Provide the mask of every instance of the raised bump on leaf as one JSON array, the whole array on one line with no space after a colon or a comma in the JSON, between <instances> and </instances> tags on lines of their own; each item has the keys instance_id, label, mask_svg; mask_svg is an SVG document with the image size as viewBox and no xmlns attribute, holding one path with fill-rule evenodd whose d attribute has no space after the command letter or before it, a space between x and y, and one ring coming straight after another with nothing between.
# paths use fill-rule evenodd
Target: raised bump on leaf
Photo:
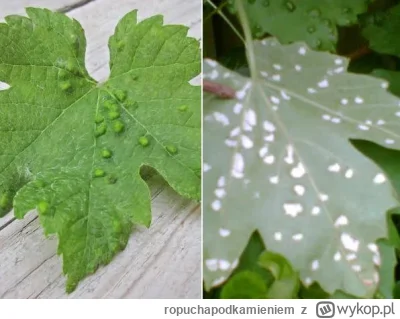
<instances>
[{"instance_id":1,"label":"raised bump on leaf","mask_svg":"<svg viewBox=\"0 0 400 319\"><path fill-rule=\"evenodd\" d=\"M120 112L116 111L110 111L108 114L108 116L110 120L114 120L120 117L121 116Z\"/></svg>"},{"instance_id":2,"label":"raised bump on leaf","mask_svg":"<svg viewBox=\"0 0 400 319\"><path fill-rule=\"evenodd\" d=\"M149 141L147 137L146 136L142 136L140 137L139 137L138 141L141 146L145 147L149 145Z\"/></svg>"},{"instance_id":3,"label":"raised bump on leaf","mask_svg":"<svg viewBox=\"0 0 400 319\"><path fill-rule=\"evenodd\" d=\"M103 149L101 153L102 157L107 159L112 157L112 152L108 149Z\"/></svg>"},{"instance_id":4,"label":"raised bump on leaf","mask_svg":"<svg viewBox=\"0 0 400 319\"><path fill-rule=\"evenodd\" d=\"M104 170L102 169L98 169L100 168L94 170L94 177L104 177L106 174Z\"/></svg>"},{"instance_id":5,"label":"raised bump on leaf","mask_svg":"<svg viewBox=\"0 0 400 319\"><path fill-rule=\"evenodd\" d=\"M124 90L114 90L113 93L118 100L118 101L123 102L126 100L127 96L127 92Z\"/></svg>"},{"instance_id":6,"label":"raised bump on leaf","mask_svg":"<svg viewBox=\"0 0 400 319\"><path fill-rule=\"evenodd\" d=\"M172 145L168 145L167 147L166 145L166 150L167 150L169 154L174 155L178 152L178 150L176 146Z\"/></svg>"},{"instance_id":7,"label":"raised bump on leaf","mask_svg":"<svg viewBox=\"0 0 400 319\"><path fill-rule=\"evenodd\" d=\"M124 131L125 127L124 123L118 120L113 123L113 128L114 132L118 133L122 133L120 132Z\"/></svg>"},{"instance_id":8,"label":"raised bump on leaf","mask_svg":"<svg viewBox=\"0 0 400 319\"><path fill-rule=\"evenodd\" d=\"M103 135L107 132L107 125L104 123L100 123L96 128L95 132L95 136L98 137L102 136Z\"/></svg>"},{"instance_id":9,"label":"raised bump on leaf","mask_svg":"<svg viewBox=\"0 0 400 319\"><path fill-rule=\"evenodd\" d=\"M44 201L40 201L38 205L38 209L39 213L43 214L44 215L48 214L50 211L50 204L48 202Z\"/></svg>"}]
</instances>

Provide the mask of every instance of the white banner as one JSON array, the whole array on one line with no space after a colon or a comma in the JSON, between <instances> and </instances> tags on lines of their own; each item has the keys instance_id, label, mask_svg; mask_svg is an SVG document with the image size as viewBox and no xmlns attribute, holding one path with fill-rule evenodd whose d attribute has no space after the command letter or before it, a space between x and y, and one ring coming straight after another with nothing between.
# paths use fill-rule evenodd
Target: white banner
<instances>
[{"instance_id":1,"label":"white banner","mask_svg":"<svg viewBox=\"0 0 400 319\"><path fill-rule=\"evenodd\" d=\"M90 319L108 319L131 318L135 319L158 318L177 318L181 319L192 318L267 318L291 319L296 318L333 318L337 319L346 318L400 318L400 300L383 300L379 299L363 300L354 300L350 299L342 300L218 300L132 300L126 299L124 300L0 300L0 313L2 318L23 319Z\"/></svg>"}]
</instances>

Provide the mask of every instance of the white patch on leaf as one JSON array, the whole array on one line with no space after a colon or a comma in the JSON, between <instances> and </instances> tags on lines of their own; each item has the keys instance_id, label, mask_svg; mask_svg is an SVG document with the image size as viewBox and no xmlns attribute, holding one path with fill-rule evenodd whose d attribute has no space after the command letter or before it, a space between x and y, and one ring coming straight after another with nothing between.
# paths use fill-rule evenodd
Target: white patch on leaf
<instances>
[{"instance_id":1,"label":"white patch on leaf","mask_svg":"<svg viewBox=\"0 0 400 319\"><path fill-rule=\"evenodd\" d=\"M231 231L227 229L221 228L219 230L219 235L222 237L228 237L231 233Z\"/></svg>"},{"instance_id":2,"label":"white patch on leaf","mask_svg":"<svg viewBox=\"0 0 400 319\"><path fill-rule=\"evenodd\" d=\"M374 177L373 182L376 184L381 184L385 182L386 180L386 178L384 174L380 173L379 173Z\"/></svg>"},{"instance_id":3,"label":"white patch on leaf","mask_svg":"<svg viewBox=\"0 0 400 319\"><path fill-rule=\"evenodd\" d=\"M306 172L304 167L302 163L300 162L299 161L298 165L291 170L291 176L295 178L300 178L305 175Z\"/></svg>"},{"instance_id":4,"label":"white patch on leaf","mask_svg":"<svg viewBox=\"0 0 400 319\"><path fill-rule=\"evenodd\" d=\"M297 203L286 203L282 205L285 211L285 214L290 216L293 217L297 217L297 215L303 212L303 207L301 204Z\"/></svg>"},{"instance_id":5,"label":"white patch on leaf","mask_svg":"<svg viewBox=\"0 0 400 319\"><path fill-rule=\"evenodd\" d=\"M350 234L346 233L342 233L341 236L341 241L344 247L349 250L356 252L358 251L360 242L356 239L351 236Z\"/></svg>"},{"instance_id":6,"label":"white patch on leaf","mask_svg":"<svg viewBox=\"0 0 400 319\"><path fill-rule=\"evenodd\" d=\"M224 126L228 126L230 122L229 123L229 118L224 114L220 112L214 112L213 114L216 121L220 123Z\"/></svg>"}]
</instances>

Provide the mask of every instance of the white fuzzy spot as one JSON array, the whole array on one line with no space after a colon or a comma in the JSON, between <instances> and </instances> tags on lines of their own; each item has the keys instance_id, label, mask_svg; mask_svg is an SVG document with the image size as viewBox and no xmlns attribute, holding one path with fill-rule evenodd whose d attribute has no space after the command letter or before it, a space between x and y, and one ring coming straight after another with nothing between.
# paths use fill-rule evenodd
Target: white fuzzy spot
<instances>
[{"instance_id":1,"label":"white fuzzy spot","mask_svg":"<svg viewBox=\"0 0 400 319\"><path fill-rule=\"evenodd\" d=\"M352 269L356 272L360 272L362 268L361 267L360 265L352 265Z\"/></svg>"},{"instance_id":2,"label":"white fuzzy spot","mask_svg":"<svg viewBox=\"0 0 400 319\"><path fill-rule=\"evenodd\" d=\"M381 264L381 259L379 254L375 254L373 257L373 262L376 266L380 266Z\"/></svg>"},{"instance_id":3,"label":"white fuzzy spot","mask_svg":"<svg viewBox=\"0 0 400 319\"><path fill-rule=\"evenodd\" d=\"M222 188L223 187L224 187L226 183L225 178L226 177L223 176L219 177L219 178L217 182L218 187Z\"/></svg>"},{"instance_id":4,"label":"white fuzzy spot","mask_svg":"<svg viewBox=\"0 0 400 319\"><path fill-rule=\"evenodd\" d=\"M329 121L331 118L331 116L327 114L323 114L322 117L323 120Z\"/></svg>"},{"instance_id":5,"label":"white fuzzy spot","mask_svg":"<svg viewBox=\"0 0 400 319\"><path fill-rule=\"evenodd\" d=\"M357 255L353 253L348 254L346 256L346 260L349 261L355 260L357 257Z\"/></svg>"},{"instance_id":6,"label":"white fuzzy spot","mask_svg":"<svg viewBox=\"0 0 400 319\"><path fill-rule=\"evenodd\" d=\"M273 111L277 111L278 110L278 106L274 105L273 104L272 109Z\"/></svg>"},{"instance_id":7,"label":"white fuzzy spot","mask_svg":"<svg viewBox=\"0 0 400 319\"><path fill-rule=\"evenodd\" d=\"M248 109L245 113L244 118L245 122L249 125L251 126L255 126L257 122L257 117L255 111L252 109Z\"/></svg>"},{"instance_id":8,"label":"white fuzzy spot","mask_svg":"<svg viewBox=\"0 0 400 319\"><path fill-rule=\"evenodd\" d=\"M345 173L345 177L349 179L353 177L354 171L352 169L348 169Z\"/></svg>"},{"instance_id":9,"label":"white fuzzy spot","mask_svg":"<svg viewBox=\"0 0 400 319\"><path fill-rule=\"evenodd\" d=\"M314 88L309 88L307 89L308 93L313 94L317 92Z\"/></svg>"},{"instance_id":10,"label":"white fuzzy spot","mask_svg":"<svg viewBox=\"0 0 400 319\"><path fill-rule=\"evenodd\" d=\"M337 68L333 71L338 74L344 72L345 68L344 70L344 67L341 67Z\"/></svg>"},{"instance_id":11,"label":"white fuzzy spot","mask_svg":"<svg viewBox=\"0 0 400 319\"><path fill-rule=\"evenodd\" d=\"M307 286L310 286L312 283L313 282L311 278L310 277L306 277L304 280L304 284Z\"/></svg>"},{"instance_id":12,"label":"white fuzzy spot","mask_svg":"<svg viewBox=\"0 0 400 319\"><path fill-rule=\"evenodd\" d=\"M251 82L247 82L244 87L240 90L236 92L236 98L239 100L243 99L245 96L247 91L251 86Z\"/></svg>"},{"instance_id":13,"label":"white fuzzy spot","mask_svg":"<svg viewBox=\"0 0 400 319\"><path fill-rule=\"evenodd\" d=\"M231 73L227 72L225 74L224 72L223 78L228 78L232 76Z\"/></svg>"},{"instance_id":14,"label":"white fuzzy spot","mask_svg":"<svg viewBox=\"0 0 400 319\"><path fill-rule=\"evenodd\" d=\"M273 184L278 184L279 180L279 177L277 176L273 176L269 178L270 183Z\"/></svg>"},{"instance_id":15,"label":"white fuzzy spot","mask_svg":"<svg viewBox=\"0 0 400 319\"><path fill-rule=\"evenodd\" d=\"M231 129L230 136L231 137L235 137L239 135L241 131L240 127L238 127L234 128L232 131Z\"/></svg>"},{"instance_id":16,"label":"white fuzzy spot","mask_svg":"<svg viewBox=\"0 0 400 319\"><path fill-rule=\"evenodd\" d=\"M301 55L305 55L306 53L306 48L304 47L300 47L298 51L299 54Z\"/></svg>"},{"instance_id":17,"label":"white fuzzy spot","mask_svg":"<svg viewBox=\"0 0 400 319\"><path fill-rule=\"evenodd\" d=\"M347 105L349 101L347 101L349 100L344 98L342 99L341 99L340 103L343 105Z\"/></svg>"},{"instance_id":18,"label":"white fuzzy spot","mask_svg":"<svg viewBox=\"0 0 400 319\"><path fill-rule=\"evenodd\" d=\"M263 162L269 165L274 163L275 162L275 158L274 155L268 155L270 156L266 156L263 161L265 161Z\"/></svg>"},{"instance_id":19,"label":"white fuzzy spot","mask_svg":"<svg viewBox=\"0 0 400 319\"><path fill-rule=\"evenodd\" d=\"M239 153L236 153L234 156L232 172L231 172L233 177L238 178L243 178L244 167L245 165L243 156Z\"/></svg>"},{"instance_id":20,"label":"white fuzzy spot","mask_svg":"<svg viewBox=\"0 0 400 319\"><path fill-rule=\"evenodd\" d=\"M275 96L271 96L270 99L272 102L272 103L277 104L281 103L280 102L280 99L279 98Z\"/></svg>"},{"instance_id":21,"label":"white fuzzy spot","mask_svg":"<svg viewBox=\"0 0 400 319\"><path fill-rule=\"evenodd\" d=\"M263 124L264 129L269 132L274 132L276 129L275 125L272 122L268 121L264 121Z\"/></svg>"},{"instance_id":22,"label":"white fuzzy spot","mask_svg":"<svg viewBox=\"0 0 400 319\"><path fill-rule=\"evenodd\" d=\"M385 182L386 180L386 178L384 174L380 173L379 173L374 177L373 182L376 184L381 184Z\"/></svg>"},{"instance_id":23,"label":"white fuzzy spot","mask_svg":"<svg viewBox=\"0 0 400 319\"><path fill-rule=\"evenodd\" d=\"M214 211L218 211L220 210L222 206L220 201L218 200L216 200L212 202L211 206Z\"/></svg>"},{"instance_id":24,"label":"white fuzzy spot","mask_svg":"<svg viewBox=\"0 0 400 319\"><path fill-rule=\"evenodd\" d=\"M282 239L282 233L280 232L275 232L274 235L274 239L277 241L281 241Z\"/></svg>"},{"instance_id":25,"label":"white fuzzy spot","mask_svg":"<svg viewBox=\"0 0 400 319\"><path fill-rule=\"evenodd\" d=\"M341 119L336 117L335 117L331 119L331 122L336 124L341 123Z\"/></svg>"},{"instance_id":26,"label":"white fuzzy spot","mask_svg":"<svg viewBox=\"0 0 400 319\"><path fill-rule=\"evenodd\" d=\"M400 117L400 111L398 112L397 112L394 114L398 117Z\"/></svg>"},{"instance_id":27,"label":"white fuzzy spot","mask_svg":"<svg viewBox=\"0 0 400 319\"><path fill-rule=\"evenodd\" d=\"M266 146L262 147L259 151L259 156L262 158L266 157L264 156L267 155L268 151L268 148L269 147Z\"/></svg>"},{"instance_id":28,"label":"white fuzzy spot","mask_svg":"<svg viewBox=\"0 0 400 319\"><path fill-rule=\"evenodd\" d=\"M220 259L218 263L219 263L219 269L223 271L225 271L231 268L229 267L231 266L229 261Z\"/></svg>"},{"instance_id":29,"label":"white fuzzy spot","mask_svg":"<svg viewBox=\"0 0 400 319\"><path fill-rule=\"evenodd\" d=\"M336 252L334 255L334 260L336 261L340 261L341 259L341 253L340 252Z\"/></svg>"},{"instance_id":30,"label":"white fuzzy spot","mask_svg":"<svg viewBox=\"0 0 400 319\"><path fill-rule=\"evenodd\" d=\"M342 233L341 236L341 241L344 247L349 250L356 252L358 251L360 242L347 233Z\"/></svg>"},{"instance_id":31,"label":"white fuzzy spot","mask_svg":"<svg viewBox=\"0 0 400 319\"><path fill-rule=\"evenodd\" d=\"M230 123L228 118L225 114L218 112L214 112L213 114L216 121L222 124L224 125L222 126L226 126L230 124L228 123Z\"/></svg>"},{"instance_id":32,"label":"white fuzzy spot","mask_svg":"<svg viewBox=\"0 0 400 319\"><path fill-rule=\"evenodd\" d=\"M367 246L369 250L375 254L378 254L379 253L378 246L374 243L369 243Z\"/></svg>"},{"instance_id":33,"label":"white fuzzy spot","mask_svg":"<svg viewBox=\"0 0 400 319\"><path fill-rule=\"evenodd\" d=\"M330 197L326 194L320 193L319 196L320 200L323 202L327 201L329 198Z\"/></svg>"},{"instance_id":34,"label":"white fuzzy spot","mask_svg":"<svg viewBox=\"0 0 400 319\"><path fill-rule=\"evenodd\" d=\"M284 159L285 162L290 165L294 163L294 149L292 145L288 145L286 148L287 150L287 154L285 158Z\"/></svg>"},{"instance_id":35,"label":"white fuzzy spot","mask_svg":"<svg viewBox=\"0 0 400 319\"><path fill-rule=\"evenodd\" d=\"M369 127L365 125L361 124L359 125L358 126L358 127L360 130L367 131L369 130Z\"/></svg>"},{"instance_id":36,"label":"white fuzzy spot","mask_svg":"<svg viewBox=\"0 0 400 319\"><path fill-rule=\"evenodd\" d=\"M247 136L246 135L242 135L241 138L242 144L244 148L248 149L252 148L254 144L252 140Z\"/></svg>"},{"instance_id":37,"label":"white fuzzy spot","mask_svg":"<svg viewBox=\"0 0 400 319\"><path fill-rule=\"evenodd\" d=\"M329 83L327 79L325 79L321 81L318 83L318 86L321 88L327 88L329 85Z\"/></svg>"},{"instance_id":38,"label":"white fuzzy spot","mask_svg":"<svg viewBox=\"0 0 400 319\"><path fill-rule=\"evenodd\" d=\"M295 178L300 178L305 174L305 170L303 165L300 161L298 164L298 165L291 170L291 176Z\"/></svg>"},{"instance_id":39,"label":"white fuzzy spot","mask_svg":"<svg viewBox=\"0 0 400 319\"><path fill-rule=\"evenodd\" d=\"M209 78L213 80L217 79L219 75L218 71L214 69L214 71L213 69L209 76Z\"/></svg>"},{"instance_id":40,"label":"white fuzzy spot","mask_svg":"<svg viewBox=\"0 0 400 319\"><path fill-rule=\"evenodd\" d=\"M339 164L337 163L334 164L329 166L328 169L331 172L339 172L341 168Z\"/></svg>"},{"instance_id":41,"label":"white fuzzy spot","mask_svg":"<svg viewBox=\"0 0 400 319\"><path fill-rule=\"evenodd\" d=\"M205 260L206 266L208 270L213 272L218 270L218 259L208 259L206 261Z\"/></svg>"},{"instance_id":42,"label":"white fuzzy spot","mask_svg":"<svg viewBox=\"0 0 400 319\"><path fill-rule=\"evenodd\" d=\"M288 100L292 99L291 98L285 91L281 90L280 93L283 99Z\"/></svg>"},{"instance_id":43,"label":"white fuzzy spot","mask_svg":"<svg viewBox=\"0 0 400 319\"><path fill-rule=\"evenodd\" d=\"M342 65L343 64L343 60L339 58L336 58L335 60L335 64L338 65Z\"/></svg>"},{"instance_id":44,"label":"white fuzzy spot","mask_svg":"<svg viewBox=\"0 0 400 319\"><path fill-rule=\"evenodd\" d=\"M305 187L301 185L295 185L294 188L295 193L299 196L303 196L305 192Z\"/></svg>"},{"instance_id":45,"label":"white fuzzy spot","mask_svg":"<svg viewBox=\"0 0 400 319\"><path fill-rule=\"evenodd\" d=\"M210 167L212 166L206 163L204 163L203 166L203 171L206 172L210 171L212 167Z\"/></svg>"},{"instance_id":46,"label":"white fuzzy spot","mask_svg":"<svg viewBox=\"0 0 400 319\"><path fill-rule=\"evenodd\" d=\"M380 119L375 123L378 125L384 125L386 122L384 120Z\"/></svg>"},{"instance_id":47,"label":"white fuzzy spot","mask_svg":"<svg viewBox=\"0 0 400 319\"><path fill-rule=\"evenodd\" d=\"M225 145L227 145L227 146L232 148L237 146L237 144L238 144L236 140L234 140L226 139L225 141Z\"/></svg>"},{"instance_id":48,"label":"white fuzzy spot","mask_svg":"<svg viewBox=\"0 0 400 319\"><path fill-rule=\"evenodd\" d=\"M277 74L273 74L275 75L272 75L272 80L278 82L281 80L281 75Z\"/></svg>"},{"instance_id":49,"label":"white fuzzy spot","mask_svg":"<svg viewBox=\"0 0 400 319\"><path fill-rule=\"evenodd\" d=\"M372 121L371 120L367 120L364 122L368 125L372 125Z\"/></svg>"},{"instance_id":50,"label":"white fuzzy spot","mask_svg":"<svg viewBox=\"0 0 400 319\"><path fill-rule=\"evenodd\" d=\"M382 81L381 86L383 89L387 89L389 86L388 82L383 82Z\"/></svg>"},{"instance_id":51,"label":"white fuzzy spot","mask_svg":"<svg viewBox=\"0 0 400 319\"><path fill-rule=\"evenodd\" d=\"M212 287L218 286L222 284L226 279L226 277L222 276L219 278L218 278L211 283Z\"/></svg>"},{"instance_id":52,"label":"white fuzzy spot","mask_svg":"<svg viewBox=\"0 0 400 319\"><path fill-rule=\"evenodd\" d=\"M396 142L392 139L385 139L385 143L390 145L395 143Z\"/></svg>"},{"instance_id":53,"label":"white fuzzy spot","mask_svg":"<svg viewBox=\"0 0 400 319\"><path fill-rule=\"evenodd\" d=\"M313 262L312 260L311 269L311 270L316 271L319 267L319 262L318 260L314 260Z\"/></svg>"},{"instance_id":54,"label":"white fuzzy spot","mask_svg":"<svg viewBox=\"0 0 400 319\"><path fill-rule=\"evenodd\" d=\"M294 240L297 241L301 241L303 238L304 237L303 234L299 233L292 236L293 241Z\"/></svg>"},{"instance_id":55,"label":"white fuzzy spot","mask_svg":"<svg viewBox=\"0 0 400 319\"><path fill-rule=\"evenodd\" d=\"M364 102L364 101L362 97L358 96L356 97L355 97L354 101L356 102L354 103L361 104Z\"/></svg>"},{"instance_id":56,"label":"white fuzzy spot","mask_svg":"<svg viewBox=\"0 0 400 319\"><path fill-rule=\"evenodd\" d=\"M346 216L342 215L340 216L336 219L336 220L334 224L335 227L338 227L348 225L348 218Z\"/></svg>"},{"instance_id":57,"label":"white fuzzy spot","mask_svg":"<svg viewBox=\"0 0 400 319\"><path fill-rule=\"evenodd\" d=\"M277 70L281 70L282 68L283 67L279 64L275 64L274 63L273 68Z\"/></svg>"},{"instance_id":58,"label":"white fuzzy spot","mask_svg":"<svg viewBox=\"0 0 400 319\"><path fill-rule=\"evenodd\" d=\"M231 233L231 231L227 229L221 228L219 230L219 235L222 237L228 237Z\"/></svg>"},{"instance_id":59,"label":"white fuzzy spot","mask_svg":"<svg viewBox=\"0 0 400 319\"><path fill-rule=\"evenodd\" d=\"M258 199L260 198L260 192L255 192L253 196L253 198Z\"/></svg>"},{"instance_id":60,"label":"white fuzzy spot","mask_svg":"<svg viewBox=\"0 0 400 319\"><path fill-rule=\"evenodd\" d=\"M226 196L226 192L225 189L221 188L217 188L214 192L214 194L217 196L215 197L222 198Z\"/></svg>"},{"instance_id":61,"label":"white fuzzy spot","mask_svg":"<svg viewBox=\"0 0 400 319\"><path fill-rule=\"evenodd\" d=\"M262 76L266 78L267 76L268 78L268 73L264 71L261 71L260 73Z\"/></svg>"},{"instance_id":62,"label":"white fuzzy spot","mask_svg":"<svg viewBox=\"0 0 400 319\"><path fill-rule=\"evenodd\" d=\"M291 217L295 217L302 212L303 212L303 207L301 204L297 203L293 204L291 203L287 203L283 205L284 211L285 209L285 214L291 216Z\"/></svg>"},{"instance_id":63,"label":"white fuzzy spot","mask_svg":"<svg viewBox=\"0 0 400 319\"><path fill-rule=\"evenodd\" d=\"M233 109L233 111L235 114L239 114L241 111L243 107L243 104L240 103L236 103Z\"/></svg>"},{"instance_id":64,"label":"white fuzzy spot","mask_svg":"<svg viewBox=\"0 0 400 319\"><path fill-rule=\"evenodd\" d=\"M206 60L207 64L211 66L212 67L216 67L217 66L217 62L215 60L207 59Z\"/></svg>"},{"instance_id":65,"label":"white fuzzy spot","mask_svg":"<svg viewBox=\"0 0 400 319\"><path fill-rule=\"evenodd\" d=\"M311 214L315 216L319 215L321 211L320 207L316 206L315 205L312 209Z\"/></svg>"},{"instance_id":66,"label":"white fuzzy spot","mask_svg":"<svg viewBox=\"0 0 400 319\"><path fill-rule=\"evenodd\" d=\"M300 71L302 70L302 66L300 65L295 65L295 70L299 72Z\"/></svg>"},{"instance_id":67,"label":"white fuzzy spot","mask_svg":"<svg viewBox=\"0 0 400 319\"><path fill-rule=\"evenodd\" d=\"M264 140L267 142L273 142L274 140L275 136L274 134L270 134L266 136L265 135Z\"/></svg>"}]
</instances>

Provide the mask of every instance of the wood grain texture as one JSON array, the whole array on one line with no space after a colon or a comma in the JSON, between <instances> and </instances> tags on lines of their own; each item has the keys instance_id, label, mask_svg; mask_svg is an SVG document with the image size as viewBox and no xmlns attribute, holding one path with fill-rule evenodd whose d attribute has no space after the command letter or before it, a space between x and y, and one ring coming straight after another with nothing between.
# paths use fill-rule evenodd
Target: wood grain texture
<instances>
[{"instance_id":1,"label":"wood grain texture","mask_svg":"<svg viewBox=\"0 0 400 319\"><path fill-rule=\"evenodd\" d=\"M201 220L200 205L179 197L160 177L156 176L148 181L152 194L152 208L153 220L150 229L139 228L133 233L126 249L114 258L112 262L81 282L76 291L69 295L65 295L65 279L62 273L62 260L56 253L57 247L57 239L53 237L45 238L35 212L29 213L24 220L15 220L11 213L0 220L0 298L201 298ZM202 2L198 0L126 0L122 1L108 0L96 0L69 11L68 15L78 20L84 27L88 43L86 59L89 72L98 81L105 81L109 73L108 63L109 55L107 46L108 40L119 20L128 12L137 8L139 20L157 14L163 14L165 24L184 24L190 27L189 35L201 39L201 10ZM82 1L64 0L51 1L41 0L19 0L0 4L0 19L11 13L23 13L23 6L45 6L55 10L78 3ZM199 83L199 78L194 82Z\"/></svg>"}]
</instances>

